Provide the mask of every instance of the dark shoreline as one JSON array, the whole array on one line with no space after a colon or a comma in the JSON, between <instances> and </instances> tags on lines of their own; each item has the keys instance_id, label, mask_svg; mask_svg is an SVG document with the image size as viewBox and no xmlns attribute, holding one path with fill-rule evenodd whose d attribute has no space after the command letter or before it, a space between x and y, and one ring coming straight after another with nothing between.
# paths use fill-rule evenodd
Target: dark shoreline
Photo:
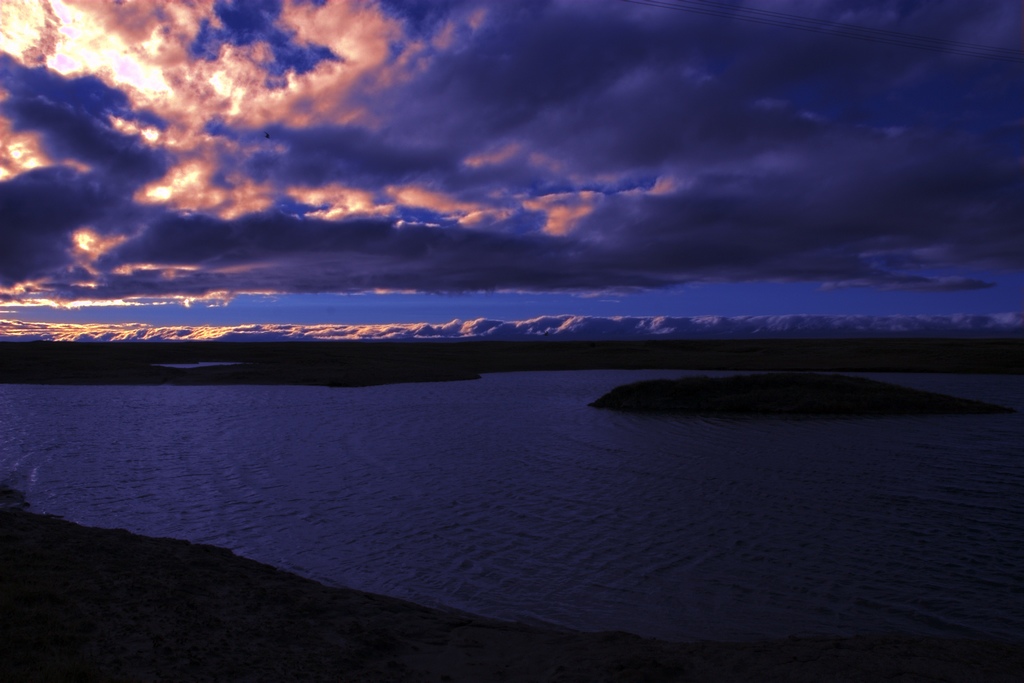
<instances>
[{"instance_id":1,"label":"dark shoreline","mask_svg":"<svg viewBox=\"0 0 1024 683\"><path fill-rule=\"evenodd\" d=\"M211 681L247 683L297 681L466 681L549 681L554 682L711 681L873 681L878 680L1016 683L1024 666L1024 643L918 637L911 634L788 638L775 641L670 643L622 633L587 633L540 628L429 608L393 598L326 586L207 545L135 535L122 530L92 528L16 509L0 509L0 637L6 652L0 660L0 681Z\"/></svg>"},{"instance_id":2,"label":"dark shoreline","mask_svg":"<svg viewBox=\"0 0 1024 683\"><path fill-rule=\"evenodd\" d=\"M1024 374L1024 339L801 339L797 340L649 340L643 341L419 342L0 342L0 383L49 384L160 384L205 385L229 384L363 386L392 383L475 379L487 372L606 369L647 369L773 371L966 373L977 374ZM156 363L236 362L241 364L188 369L157 367Z\"/></svg>"}]
</instances>

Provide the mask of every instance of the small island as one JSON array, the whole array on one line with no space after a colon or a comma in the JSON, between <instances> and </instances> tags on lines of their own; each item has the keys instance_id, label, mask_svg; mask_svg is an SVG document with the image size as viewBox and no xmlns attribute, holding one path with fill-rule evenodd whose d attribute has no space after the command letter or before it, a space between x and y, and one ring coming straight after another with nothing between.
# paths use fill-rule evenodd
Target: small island
<instances>
[{"instance_id":1,"label":"small island","mask_svg":"<svg viewBox=\"0 0 1024 683\"><path fill-rule=\"evenodd\" d=\"M836 415L902 415L1014 413L1011 408L914 389L868 379L835 374L799 373L764 373L713 378L705 376L689 377L673 380L650 380L619 386L590 404L594 407L626 411L707 414Z\"/></svg>"}]
</instances>

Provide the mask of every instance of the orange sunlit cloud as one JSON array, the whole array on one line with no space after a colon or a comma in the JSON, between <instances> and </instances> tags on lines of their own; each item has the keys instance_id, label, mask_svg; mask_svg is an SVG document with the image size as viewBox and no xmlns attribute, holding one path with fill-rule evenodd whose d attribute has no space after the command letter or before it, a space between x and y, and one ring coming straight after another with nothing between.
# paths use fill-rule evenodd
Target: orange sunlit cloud
<instances>
[{"instance_id":1,"label":"orange sunlit cloud","mask_svg":"<svg viewBox=\"0 0 1024 683\"><path fill-rule=\"evenodd\" d=\"M651 7L544 0L533 3L405 3L380 0L282 0L258 5L240 0L0 0L0 302L57 305L103 301L210 305L249 292L300 297L382 292L476 295L497 291L591 298L611 292L676 292L695 283L816 284L820 290L960 292L966 301L1014 290L1020 265L1019 149L1005 142L1021 117L1010 99L1016 58L1008 48L974 54L889 54L897 46L839 45L813 78L779 54L820 55L820 38ZM876 24L963 40L964 31L1009 45L1005 3L969 3L955 23L934 3L908 13L868 0ZM820 22L845 20L835 1L804 9ZM847 99L851 92L871 99L872 108ZM845 88L822 89L829 77ZM782 51L775 30L790 40Z\"/></svg>"},{"instance_id":2,"label":"orange sunlit cloud","mask_svg":"<svg viewBox=\"0 0 1024 683\"><path fill-rule=\"evenodd\" d=\"M386 188L386 192L400 204L408 206L426 208L444 214L461 214L470 213L479 209L479 205L459 201L443 193L438 192L419 186L409 185L405 186L393 186Z\"/></svg>"},{"instance_id":3,"label":"orange sunlit cloud","mask_svg":"<svg viewBox=\"0 0 1024 683\"><path fill-rule=\"evenodd\" d=\"M157 143L161 136L160 131L156 128L152 126L146 126L111 115L109 119L112 127L119 132L128 135L138 135L150 145Z\"/></svg>"},{"instance_id":4,"label":"orange sunlit cloud","mask_svg":"<svg viewBox=\"0 0 1024 683\"><path fill-rule=\"evenodd\" d=\"M11 0L0 4L0 44L3 50L31 66L42 64L53 51L55 38L55 24L58 20L48 3L38 2L31 0Z\"/></svg>"},{"instance_id":5,"label":"orange sunlit cloud","mask_svg":"<svg viewBox=\"0 0 1024 683\"><path fill-rule=\"evenodd\" d=\"M494 149L479 153L474 154L464 159L463 163L472 168L477 168L490 165L495 165L503 163L511 159L521 152L522 146L518 143L507 143Z\"/></svg>"},{"instance_id":6,"label":"orange sunlit cloud","mask_svg":"<svg viewBox=\"0 0 1024 683\"><path fill-rule=\"evenodd\" d=\"M75 251L80 263L86 265L91 263L101 257L111 249L125 242L128 238L122 235L106 236L101 235L89 228L81 228L73 233L72 238Z\"/></svg>"},{"instance_id":7,"label":"orange sunlit cloud","mask_svg":"<svg viewBox=\"0 0 1024 683\"><path fill-rule=\"evenodd\" d=\"M377 72L389 54L389 43L399 35L397 25L372 8L332 2L322 7L288 3L280 20L295 30L300 40L327 45L343 56L343 61L324 61L317 69L302 75L288 74L286 88L272 88L267 84L265 64L272 58L267 44L259 42L244 46L224 44L214 60L191 60L184 48L194 40L204 19L216 22L212 2L168 3L157 13L141 10L139 3L81 5L53 0L51 13L35 3L4 3L4 25L32 28L5 29L5 49L25 61L42 49L51 68L67 77L90 73L123 90L136 108L152 111L171 123L162 144L184 153L179 167L170 170L165 181L152 184L137 195L146 201L172 201L174 206L183 209L217 208L226 217L265 207L269 201L254 185L248 185L242 201L227 201L217 189L202 188L213 169L204 152L210 141L202 129L211 118L219 117L229 124L258 129L286 120L290 125L346 122L359 112L344 107L345 92L366 73ZM138 132L151 145L163 137L153 126L145 127L113 117L111 124L123 132ZM40 153L34 150L21 165L31 167Z\"/></svg>"},{"instance_id":8,"label":"orange sunlit cloud","mask_svg":"<svg viewBox=\"0 0 1024 683\"><path fill-rule=\"evenodd\" d=\"M0 115L0 140L4 141L0 148L0 181L19 175L34 168L51 165L51 161L42 149L38 134L27 131L13 131L9 122ZM0 101L3 95L0 91Z\"/></svg>"},{"instance_id":9,"label":"orange sunlit cloud","mask_svg":"<svg viewBox=\"0 0 1024 683\"><path fill-rule=\"evenodd\" d=\"M55 341L211 341L215 340L252 341L312 340L318 341L508 339L538 339L550 336L572 338L652 336L665 338L719 336L725 330L750 334L771 326L777 331L814 329L822 333L882 336L897 331L918 330L941 330L947 332L986 331L990 334L1011 334L1021 326L1021 313L978 316L919 316L897 315L884 316L840 315L738 316L734 317L710 316L677 317L661 316L617 316L601 317L574 315L543 316L520 320L501 320L482 318L434 323L340 324L155 325L137 322L89 324L73 323L42 323L0 318L0 339L7 341L23 339L45 339Z\"/></svg>"},{"instance_id":10,"label":"orange sunlit cloud","mask_svg":"<svg viewBox=\"0 0 1024 683\"><path fill-rule=\"evenodd\" d=\"M377 203L372 192L332 185L312 189L274 188L236 174L227 177L227 183L215 182L219 154L240 152L240 144L210 137L203 128L213 116L228 124L258 130L285 120L291 126L361 122L372 127L374 122L362 105L348 106L348 94L358 82L383 88L408 79L421 66L426 45L411 40L401 60L390 61L391 45L404 33L400 24L370 3L328 3L322 6L286 1L279 20L301 44L325 45L341 58L324 61L304 74L287 73L283 88L267 85L266 64L274 58L267 43L257 41L248 45L223 44L213 59L192 60L184 47L194 41L204 21L220 26L212 2L168 3L157 13L144 11L139 5L76 4L53 0L50 10L32 3L4 7L13 24L33 27L11 32L8 50L25 61L44 53L49 67L68 77L90 73L126 93L134 107L154 112L168 123L166 131L110 114L108 124L121 133L138 136L147 145L174 151L167 174L140 187L133 196L140 204L163 205L181 211L205 211L229 219L268 208L277 196L287 196L316 205L328 205L311 216L329 220L355 215L387 215L395 206L390 202ZM455 218L462 225L473 226L511 216L507 197L500 208L460 201L437 192L413 185L388 187L386 193L398 204L429 209ZM9 176L49 163L31 134L19 134L0 160L0 175ZM588 211L585 204L541 199L522 204L527 210L550 212L545 230L560 235ZM477 31L486 23L487 9L478 8L448 21L430 40L432 50L455 49L457 35ZM472 168L503 163L520 153L521 144L513 142L465 158L464 164ZM533 164L555 168L560 164L547 155L532 153Z\"/></svg>"},{"instance_id":11,"label":"orange sunlit cloud","mask_svg":"<svg viewBox=\"0 0 1024 683\"><path fill-rule=\"evenodd\" d=\"M396 203L404 206L429 209L457 221L461 226L474 227L488 221L499 221L507 218L512 214L512 210L506 207L495 208L485 204L460 201L446 194L418 186L408 185L386 187L386 193L395 199Z\"/></svg>"},{"instance_id":12,"label":"orange sunlit cloud","mask_svg":"<svg viewBox=\"0 0 1024 683\"><path fill-rule=\"evenodd\" d=\"M139 203L165 204L184 211L206 211L227 219L235 218L241 215L260 211L268 207L273 201L273 193L269 185L256 183L241 175L235 174L227 178L227 186L213 181L217 168L212 154L205 157L194 156L174 167L163 177L139 189L134 197Z\"/></svg>"},{"instance_id":13,"label":"orange sunlit cloud","mask_svg":"<svg viewBox=\"0 0 1024 683\"><path fill-rule=\"evenodd\" d=\"M290 187L286 189L286 194L297 201L319 208L307 215L325 220L334 220L355 216L386 215L391 213L394 207L390 204L381 204L377 203L373 192L343 186L338 183L317 187Z\"/></svg>"},{"instance_id":14,"label":"orange sunlit cloud","mask_svg":"<svg viewBox=\"0 0 1024 683\"><path fill-rule=\"evenodd\" d=\"M565 235L569 233L575 228L579 221L591 213L603 195L589 190L577 193L563 193L541 196L534 199L523 199L523 205L531 210L538 211L546 214L546 220L543 228L544 232L553 235Z\"/></svg>"}]
</instances>

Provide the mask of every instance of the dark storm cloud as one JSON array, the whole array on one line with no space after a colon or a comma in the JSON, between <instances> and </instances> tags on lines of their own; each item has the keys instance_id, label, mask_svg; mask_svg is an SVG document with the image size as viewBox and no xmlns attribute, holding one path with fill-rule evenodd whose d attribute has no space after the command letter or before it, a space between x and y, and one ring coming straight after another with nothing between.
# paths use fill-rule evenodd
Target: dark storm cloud
<instances>
[{"instance_id":1,"label":"dark storm cloud","mask_svg":"<svg viewBox=\"0 0 1024 683\"><path fill-rule=\"evenodd\" d=\"M616 2L595 11L584 6L556 8L547 3L506 3L495 8L492 22L459 50L439 54L421 77L382 100L374 93L373 107L385 106L395 128L417 127L433 136L484 144L510 136L532 138L530 125L558 127L558 140L584 134L611 118L597 107L595 99L624 77L657 64L668 64L691 52L683 36L672 36L656 26L641 28L629 22ZM675 83L667 82L655 109L674 104L675 97L664 97ZM652 103L630 100L631 108L651 108ZM585 121L583 129L563 125Z\"/></svg>"},{"instance_id":2,"label":"dark storm cloud","mask_svg":"<svg viewBox=\"0 0 1024 683\"><path fill-rule=\"evenodd\" d=\"M10 122L12 130L39 132L42 147L50 158L59 163L86 164L88 171L57 165L32 170L0 183L0 284L10 285L26 279L75 277L76 272L67 270L71 263L71 234L78 228L93 224L99 234L124 228L123 220L136 211L129 201L132 191L144 182L161 176L167 168L167 153L144 146L138 136L125 135L113 129L107 121L111 115L155 125L162 123L152 114L132 112L124 95L92 77L65 79L42 68L26 69L0 56L0 77L9 94L0 104L0 111Z\"/></svg>"},{"instance_id":3,"label":"dark storm cloud","mask_svg":"<svg viewBox=\"0 0 1024 683\"><path fill-rule=\"evenodd\" d=\"M606 198L605 205L583 223L593 242L617 243L617 263L674 281L688 276L748 280L763 278L840 280L884 287L930 288L922 277L884 271L877 263L900 254L904 267L1022 267L1024 263L1024 205L1015 150L992 146L990 138L1021 127L1006 99L984 95L1010 83L1011 67L979 60L683 14L645 9L646 21L624 12L535 5L504 10L500 28L438 62L397 99L418 102L415 109L388 112L411 126L415 120L435 137L517 140L558 160L564 167L548 174L552 190L566 173L631 175L638 181L667 172L684 177L687 186L668 198ZM984 35L1002 16L1000 3L981 3L968 12L960 2L911 7L904 15L940 37L957 38L964 26ZM858 5L829 6L829 19L851 12L866 21L897 9L890 4L873 13ZM582 252L576 265L607 268L599 253ZM935 282L935 289L978 286L977 278ZM442 180L451 188L463 189L468 173ZM522 190L545 186L543 169ZM510 163L507 177L521 177Z\"/></svg>"},{"instance_id":4,"label":"dark storm cloud","mask_svg":"<svg viewBox=\"0 0 1024 683\"><path fill-rule=\"evenodd\" d=\"M120 263L145 263L151 267L126 275L107 275L99 284L99 293L112 298L135 294L153 296L162 293L196 297L229 289L240 291L353 292L369 289L408 289L453 293L495 289L494 283L535 290L654 287L666 284L656 276L624 269L598 270L573 258L580 246L575 240L536 234L527 239L504 234L409 224L398 227L389 222L369 220L333 222L303 219L270 211L230 221L199 215L186 216L168 215L153 221L147 230L107 253L99 264L111 271ZM198 266L167 279L161 270L179 266ZM600 260L611 263L610 254Z\"/></svg>"},{"instance_id":5,"label":"dark storm cloud","mask_svg":"<svg viewBox=\"0 0 1024 683\"><path fill-rule=\"evenodd\" d=\"M125 135L112 128L108 120L111 115L160 127L164 123L148 112L133 112L124 94L107 86L95 77L63 78L41 67L32 69L21 67L8 58L0 56L0 80L10 93L0 104L0 112L10 120L14 131L29 130L41 133L44 149L51 158L57 161L73 160L95 167L123 182L140 184L163 175L167 167L167 153L144 146L139 136Z\"/></svg>"},{"instance_id":6,"label":"dark storm cloud","mask_svg":"<svg viewBox=\"0 0 1024 683\"><path fill-rule=\"evenodd\" d=\"M3 111L15 124L15 130L35 130L44 134L44 149L56 160L73 160L101 168L109 174L121 176L139 184L162 176L166 169L165 155L146 148L134 137L121 134L66 104L55 102L42 96L10 100L3 104Z\"/></svg>"},{"instance_id":7,"label":"dark storm cloud","mask_svg":"<svg viewBox=\"0 0 1024 683\"><path fill-rule=\"evenodd\" d=\"M7 55L0 54L0 78L6 91L15 98L41 97L73 107L84 115L93 118L100 118L112 113L122 116L134 118L139 115L132 111L129 101L124 93L107 85L99 77L89 76L74 78L66 78L44 67L26 68Z\"/></svg>"},{"instance_id":8,"label":"dark storm cloud","mask_svg":"<svg viewBox=\"0 0 1024 683\"><path fill-rule=\"evenodd\" d=\"M10 285L64 270L70 263L71 232L78 227L102 217L115 200L104 187L89 175L79 173L67 168L56 167L30 171L6 182L0 182L0 276L0 285Z\"/></svg>"},{"instance_id":9,"label":"dark storm cloud","mask_svg":"<svg viewBox=\"0 0 1024 683\"><path fill-rule=\"evenodd\" d=\"M427 140L409 139L392 140L387 134L374 133L356 126L317 127L299 129L271 127L273 139L286 146L288 151L281 153L274 148L254 153L245 163L245 170L253 178L260 181L272 180L279 185L297 184L312 185L342 181L354 186L376 189L388 184L426 175L453 173L458 160L457 151Z\"/></svg>"},{"instance_id":10,"label":"dark storm cloud","mask_svg":"<svg viewBox=\"0 0 1024 683\"><path fill-rule=\"evenodd\" d=\"M1024 215L1019 169L983 148L937 136L906 136L895 140L871 131L849 130L842 137L829 130L810 138L806 149L765 155L762 169L750 162L714 172L694 168L690 187L666 196L612 195L582 226L588 233L615 244L621 261L703 275L752 280L758 277L831 281L857 278L864 285L924 287L919 279L886 270L890 268L945 267L968 264L980 267L1024 268L1024 233L1016 228ZM974 280L964 279L964 287L973 287Z\"/></svg>"},{"instance_id":11,"label":"dark storm cloud","mask_svg":"<svg viewBox=\"0 0 1024 683\"><path fill-rule=\"evenodd\" d=\"M177 162L170 151L156 151L111 128L108 116L145 121L123 93L92 77L67 79L6 60L0 66L6 97L0 110L16 129L38 131L48 155L92 166L93 173L31 172L0 185L17 218L1 237L18 256L0 255L4 283L46 273L66 296L81 296L65 252L68 233L103 216L89 201L121 206L120 218L107 218L94 229L125 238L92 264L98 274L89 296L128 297L256 291L309 292L387 289L445 292L510 289L541 291L659 288L690 282L816 282L827 288L866 287L941 292L989 287L992 271L1024 269L1024 207L1018 65L977 58L628 3L537 2L383 3L383 17L396 24L376 70L355 76L358 61L300 36L301 23L276 3L218 3L189 50L203 65L216 63L223 45L269 47L274 59L262 67L283 102L284 80L333 64L345 89L303 80L303 100L287 112L244 123L235 109L221 109L202 120L209 140L190 149L196 169L216 164L207 186L267 193L271 198L249 213L226 211L215 201L137 207L128 198ZM958 41L1009 44L1018 39L1007 19L1021 16L999 0L915 2L838 0L825 3L781 3L778 11ZM329 214L348 190L362 191L375 205ZM42 206L44 196L65 182L69 193L60 206ZM275 98L237 106L273 113Z\"/></svg>"},{"instance_id":12,"label":"dark storm cloud","mask_svg":"<svg viewBox=\"0 0 1024 683\"><path fill-rule=\"evenodd\" d=\"M455 9L468 4L460 0L381 0L380 5L387 14L400 18L409 27L409 33L415 36L429 36Z\"/></svg>"}]
</instances>

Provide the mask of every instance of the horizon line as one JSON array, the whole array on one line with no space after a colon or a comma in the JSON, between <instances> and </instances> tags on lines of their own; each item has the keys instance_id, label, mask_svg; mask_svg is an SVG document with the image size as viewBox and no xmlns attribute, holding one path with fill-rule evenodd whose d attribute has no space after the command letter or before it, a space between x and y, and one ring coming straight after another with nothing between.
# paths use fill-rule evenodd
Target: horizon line
<instances>
[{"instance_id":1,"label":"horizon line","mask_svg":"<svg viewBox=\"0 0 1024 683\"><path fill-rule=\"evenodd\" d=\"M189 341L472 341L492 340L503 341L556 339L587 341L611 340L686 339L972 337L1015 337L1024 333L1024 314L1013 312L989 314L910 315L802 314L724 316L594 316L565 314L534 317L526 320L474 319L455 319L442 323L245 323L233 325L164 325L142 322L108 323L35 322L0 318L0 341L152 342Z\"/></svg>"}]
</instances>

